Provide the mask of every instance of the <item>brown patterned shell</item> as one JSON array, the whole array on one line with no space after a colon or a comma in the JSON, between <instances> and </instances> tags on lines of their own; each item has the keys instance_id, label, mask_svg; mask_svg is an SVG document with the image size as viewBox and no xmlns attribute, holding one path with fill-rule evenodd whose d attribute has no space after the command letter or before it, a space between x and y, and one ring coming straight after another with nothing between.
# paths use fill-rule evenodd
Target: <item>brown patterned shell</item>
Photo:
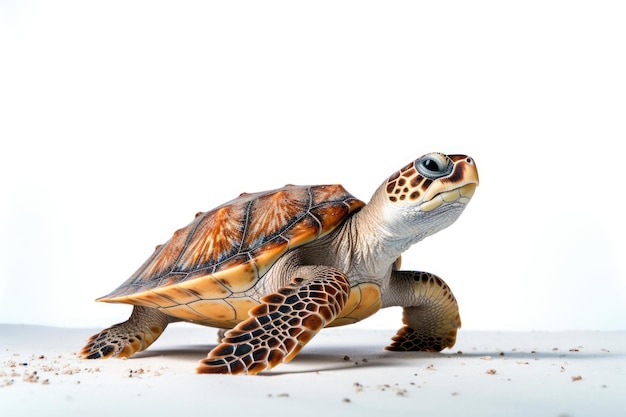
<instances>
[{"instance_id":1,"label":"brown patterned shell","mask_svg":"<svg viewBox=\"0 0 626 417\"><path fill-rule=\"evenodd\" d=\"M286 252L326 235L342 223L356 210L364 206L363 202L352 196L340 185L300 186L289 185L280 189L252 194L244 194L233 200L208 212L199 213L189 225L177 231L167 243L157 247L152 256L122 285L99 301L127 303L154 307L179 318L227 327L239 321L257 301L241 293L254 287L273 264Z\"/></svg>"}]
</instances>

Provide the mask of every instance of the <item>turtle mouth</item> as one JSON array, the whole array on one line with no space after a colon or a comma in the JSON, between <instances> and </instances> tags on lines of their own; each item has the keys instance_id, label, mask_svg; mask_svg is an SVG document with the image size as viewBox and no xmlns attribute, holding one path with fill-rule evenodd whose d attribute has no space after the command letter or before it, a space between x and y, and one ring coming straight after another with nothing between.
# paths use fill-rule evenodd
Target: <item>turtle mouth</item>
<instances>
[{"instance_id":1,"label":"turtle mouth","mask_svg":"<svg viewBox=\"0 0 626 417\"><path fill-rule=\"evenodd\" d=\"M475 191L478 183L469 183L465 185L455 189L439 193L430 200L421 204L419 207L420 211L425 212L431 211L445 204L455 203L466 204L469 202Z\"/></svg>"}]
</instances>

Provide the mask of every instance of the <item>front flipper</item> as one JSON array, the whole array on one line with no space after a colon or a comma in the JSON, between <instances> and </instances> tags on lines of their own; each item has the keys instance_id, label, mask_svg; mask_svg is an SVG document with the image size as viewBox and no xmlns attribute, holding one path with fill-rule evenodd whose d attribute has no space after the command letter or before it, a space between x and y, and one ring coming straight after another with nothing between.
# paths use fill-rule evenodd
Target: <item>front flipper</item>
<instances>
[{"instance_id":1,"label":"front flipper","mask_svg":"<svg viewBox=\"0 0 626 417\"><path fill-rule=\"evenodd\" d=\"M284 362L289 362L324 326L335 318L346 303L350 287L347 277L341 272L331 267L312 266L299 268L296 276L290 284L260 299L262 304L252 309L249 313L250 317L225 334L223 341L209 353L207 358L201 361L197 371L203 373L255 374Z\"/></svg>"},{"instance_id":2,"label":"front flipper","mask_svg":"<svg viewBox=\"0 0 626 417\"><path fill-rule=\"evenodd\" d=\"M446 348L450 348L455 344L457 329L461 327L461 322L457 303L451 290L443 280L433 274L422 272L395 271L392 276L390 298L385 300L386 305L400 305L404 307L403 316L404 327L400 329L392 339L392 344L386 347L386 350L397 351L419 351L438 352Z\"/></svg>"}]
</instances>

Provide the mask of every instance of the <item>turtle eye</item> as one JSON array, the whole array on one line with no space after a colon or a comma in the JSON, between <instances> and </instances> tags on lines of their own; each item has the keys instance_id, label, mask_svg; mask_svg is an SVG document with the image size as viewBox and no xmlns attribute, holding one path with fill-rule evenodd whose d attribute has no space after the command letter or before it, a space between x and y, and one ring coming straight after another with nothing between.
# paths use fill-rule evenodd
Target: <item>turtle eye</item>
<instances>
[{"instance_id":1,"label":"turtle eye","mask_svg":"<svg viewBox=\"0 0 626 417\"><path fill-rule=\"evenodd\" d=\"M439 178L449 175L452 170L452 164L445 156L437 154L430 154L421 158L415 162L415 167L419 173L428 178L433 180Z\"/></svg>"}]
</instances>

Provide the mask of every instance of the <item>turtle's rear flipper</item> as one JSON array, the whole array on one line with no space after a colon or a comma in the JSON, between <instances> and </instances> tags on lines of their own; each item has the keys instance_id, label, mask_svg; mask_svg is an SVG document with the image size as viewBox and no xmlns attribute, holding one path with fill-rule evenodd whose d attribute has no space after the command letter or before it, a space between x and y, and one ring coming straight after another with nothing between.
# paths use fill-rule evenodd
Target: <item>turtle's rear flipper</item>
<instances>
[{"instance_id":1,"label":"turtle's rear flipper","mask_svg":"<svg viewBox=\"0 0 626 417\"><path fill-rule=\"evenodd\" d=\"M262 304L252 309L249 318L227 332L222 342L209 353L207 358L201 361L197 371L201 373L209 373L254 374L273 367L283 362L289 362L315 334L338 315L345 304L349 293L350 287L347 277L335 268L317 266L299 267L297 277L290 284L261 299Z\"/></svg>"},{"instance_id":2,"label":"turtle's rear flipper","mask_svg":"<svg viewBox=\"0 0 626 417\"><path fill-rule=\"evenodd\" d=\"M137 352L144 350L156 340L162 333L170 322L178 321L172 317L166 315L154 308L135 306L129 319L125 322L114 325L109 328L103 330L90 338L79 354L82 358L89 359L101 359L113 357L123 358L128 357Z\"/></svg>"}]
</instances>

